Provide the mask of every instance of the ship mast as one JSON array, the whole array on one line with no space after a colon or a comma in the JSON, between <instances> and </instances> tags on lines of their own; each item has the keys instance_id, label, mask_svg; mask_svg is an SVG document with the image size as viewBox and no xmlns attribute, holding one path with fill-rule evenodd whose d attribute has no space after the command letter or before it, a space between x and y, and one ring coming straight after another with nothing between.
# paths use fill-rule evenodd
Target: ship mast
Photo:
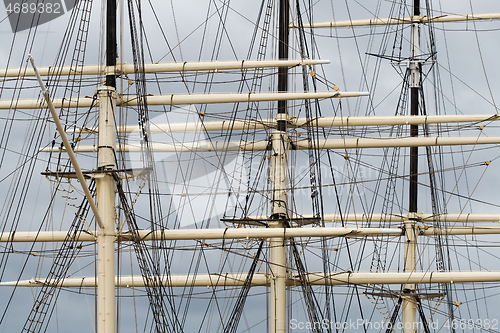
<instances>
[{"instance_id":1,"label":"ship mast","mask_svg":"<svg viewBox=\"0 0 500 333\"><path fill-rule=\"evenodd\" d=\"M418 146L410 147L409 206L409 219L404 222L405 238L404 264L405 272L415 272L416 268L417 234L417 219L411 216L417 214L418 188ZM420 54L420 22L416 19L412 21L411 34L411 55L409 63L410 79L410 116L419 116L420 71L421 71L419 60ZM416 333L416 314L417 310L416 285L408 283L404 285L403 294L403 320L405 333ZM420 0L413 0L413 17L416 18L420 17ZM412 124L410 127L410 137L414 138L418 137L418 125Z\"/></svg>"},{"instance_id":2,"label":"ship mast","mask_svg":"<svg viewBox=\"0 0 500 333\"><path fill-rule=\"evenodd\" d=\"M272 151L271 149L272 158L271 173L272 191L270 228L285 228L288 215L287 186L288 137L286 132L288 119L287 100L280 100L278 103L277 115L276 119L277 123L277 130L271 134ZM270 333L286 333L286 284L287 280L286 249L287 238L270 238L271 274L272 278L270 288L271 307L270 310ZM289 36L289 4L288 0L280 0L279 9L279 29L278 56L280 60L288 60ZM278 92L288 92L288 67L280 67L278 70Z\"/></svg>"},{"instance_id":3,"label":"ship mast","mask_svg":"<svg viewBox=\"0 0 500 333\"><path fill-rule=\"evenodd\" d=\"M115 314L115 240L116 236L115 227L115 208L116 186L112 173L115 168L115 159L116 137L115 115L117 95L116 90L116 74L112 72L106 75L106 86L98 88L99 104L98 159L98 169L99 173L95 175L99 214L103 222L103 227L99 227L97 234L98 250L98 282L97 333L116 333ZM107 0L106 7L106 65L115 67L117 54L116 31L116 0Z\"/></svg>"},{"instance_id":4,"label":"ship mast","mask_svg":"<svg viewBox=\"0 0 500 333\"><path fill-rule=\"evenodd\" d=\"M280 0L279 11L279 30L278 53L279 60L288 60L289 50L289 4L288 0ZM277 129L282 132L286 132L286 126L287 122L286 117L288 112L287 107L287 99L282 101L278 101L278 124ZM288 92L288 67L280 67L278 70L278 92ZM280 119L282 115L286 119Z\"/></svg>"}]
</instances>

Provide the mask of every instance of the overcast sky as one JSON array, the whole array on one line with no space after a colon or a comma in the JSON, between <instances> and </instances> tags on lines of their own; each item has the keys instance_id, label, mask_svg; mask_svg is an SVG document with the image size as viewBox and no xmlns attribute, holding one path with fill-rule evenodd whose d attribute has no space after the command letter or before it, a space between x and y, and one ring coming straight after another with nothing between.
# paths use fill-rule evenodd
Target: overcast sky
<instances>
[{"instance_id":1,"label":"overcast sky","mask_svg":"<svg viewBox=\"0 0 500 333\"><path fill-rule=\"evenodd\" d=\"M212 45L218 26L217 14L211 9L209 23L205 35L203 23L207 16L208 1L196 0L152 1L162 26L160 30L147 2L144 2L145 30L148 34L149 51L146 55L146 61L195 61L216 58L222 60L245 59L259 5L256 1L233 1L227 15L225 36L218 56L214 58ZM442 84L448 113L493 114L499 112L493 105L500 103L500 83L496 76L500 71L498 56L500 52L500 22L476 22L477 34L472 23L454 23L449 25L445 35L440 24L436 26L436 38ZM317 32L318 58L327 59L332 63L317 70L345 91L366 91L376 89L376 93L372 95L373 112L378 115L394 115L399 90L392 92L400 83L400 78L389 62L385 61L381 66L380 80L373 86L371 80L375 67L375 59L367 56L369 28L335 30L325 29ZM0 6L0 67L5 67L10 57L10 68L24 65L27 53L32 53L38 66L52 65L59 49L70 14L65 14L38 27L36 39L29 50L25 50L26 40L30 38L30 31L26 30L13 34L5 7ZM346 8L344 0L322 1L315 3L314 21L341 20L380 17L388 16L383 12L390 7L385 1L378 10L375 1L349 1L349 12ZM63 292L59 301L58 316L61 332L71 321L86 322L71 330L75 332L90 331L92 324L94 299L90 296L83 297ZM499 12L500 5L497 0L441 0L434 4L435 13L471 13L471 2L474 13ZM102 58L102 26L100 22L100 2L95 2L90 26L86 58L86 64L98 64ZM9 142L8 161L4 162L0 174L2 179L16 168L19 154L26 143L24 131L30 125L23 123L15 126L11 134L16 140ZM52 190L45 177L33 181L36 190L30 193L29 215L36 221L45 206ZM496 189L500 184L494 168L490 168L479 185L483 188L474 193L474 197L491 202L500 202ZM367 111L368 98L358 102L354 100L344 101L344 111L351 115L364 115ZM1 332L9 332L16 321L23 323L27 315L25 311L10 311L8 324L2 326ZM131 63L132 57L128 38L124 36L124 48L120 52L121 61ZM24 290L17 293L20 299L16 299L14 307L31 302L31 291ZM474 155L478 162L486 159L494 161L500 154L496 151L490 150L483 154ZM181 84L170 84L163 93L186 93L186 88ZM23 97L38 97L38 91L35 82L25 85L33 88L23 91ZM376 53L382 37L377 36L368 52ZM238 84L228 84L221 87L221 91L234 92ZM10 181L2 181L2 198L8 194ZM54 136L54 128L46 132L44 139L47 145ZM472 174L471 187L477 185L482 173ZM37 226L24 219L23 225L30 230L36 230ZM302 90L302 83L293 83L290 90ZM1 299L6 299L11 291L0 290ZM292 47L297 50L297 37L292 33ZM123 26L124 34L129 34L126 15ZM5 276L14 279L17 272L10 270ZM39 163L36 174L45 169L45 163ZM384 55L391 55L392 39L388 49L383 51ZM498 135L496 129L487 131L489 136ZM430 211L430 204L423 204L421 210ZM127 318L123 325L133 325L132 318ZM173 52L172 54L164 41L164 33ZM88 88L84 94L92 95L94 88ZM498 208L479 206L497 212ZM457 105L456 109L450 105L454 98ZM10 97L11 91L7 89L3 94ZM381 33L385 29L380 27L374 31ZM299 57L297 52L291 52L293 58ZM201 84L194 90L203 92ZM150 87L151 91L157 93L157 87ZM435 102L428 100L431 109ZM263 310L256 305L256 313ZM141 308L138 315L146 315ZM368 78L363 76L363 65ZM231 107L220 107L227 112ZM333 115L333 110L328 109L329 115ZM129 331L129 327L123 327L123 331ZM268 57L276 56L269 51ZM449 82L453 80L453 91ZM270 82L263 90L270 88ZM124 312L132 310L124 307Z\"/></svg>"}]
</instances>

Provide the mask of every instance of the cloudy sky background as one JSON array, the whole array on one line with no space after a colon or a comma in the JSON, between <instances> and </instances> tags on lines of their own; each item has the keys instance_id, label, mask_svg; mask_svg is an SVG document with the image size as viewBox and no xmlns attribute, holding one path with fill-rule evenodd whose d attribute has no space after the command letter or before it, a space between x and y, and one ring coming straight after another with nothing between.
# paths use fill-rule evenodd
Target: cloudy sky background
<instances>
[{"instance_id":1,"label":"cloudy sky background","mask_svg":"<svg viewBox=\"0 0 500 333\"><path fill-rule=\"evenodd\" d=\"M453 85L457 108L446 102L448 113L481 114L493 114L498 112L494 105L500 102L500 82L495 78L500 70L498 55L500 51L499 22L476 22L474 32L474 23L454 23L446 25L446 36L441 25L436 25L436 41L444 94L452 101L451 79ZM375 60L366 56L369 28L317 30L318 58L329 59L331 63L316 70L345 91L367 91L376 88L376 94L372 94L375 115L393 115L399 91L400 78L388 62L382 62L380 78L375 86L367 86L361 69L363 64L369 83L375 68ZM148 3L144 2L145 29L152 59L147 54L146 61L195 61L213 59L212 46L219 20L213 10L214 3L220 7L220 2L212 2L209 22L205 35L203 23L207 16L208 2L199 0L170 1L154 1L154 7L173 53L170 53ZM57 54L70 15L66 14L38 27L33 45L26 49L26 42L31 36L29 30L13 34L4 8L0 5L0 67L15 67L24 66L27 53L32 53L38 66L52 65ZM217 58L221 60L246 59L248 46L254 27L252 22L257 15L259 4L251 1L233 1L227 15L225 37ZM94 297L62 292L53 322L64 332L70 323L79 322L71 329L76 332L90 331L93 327ZM348 10L345 1L322 1L315 3L314 21L325 21L335 19L386 17L384 12L391 5L383 2L378 9L373 1L348 1ZM45 212L49 196L52 190L47 179L41 177L33 180L34 191L29 192L28 205L25 209L24 218L18 230L37 230L36 222L41 212ZM496 189L500 184L494 161L500 155L495 150L489 150L472 155L477 161L492 160L493 164L483 176L481 172L470 174L473 187L482 175L485 179L480 184L481 190L474 193L475 198L491 202L499 202ZM103 58L103 34L101 3L96 1L93 8L85 63L98 64ZM15 124L11 132L13 139L9 143L0 172L2 179L16 169L20 151L26 150L25 132L30 129L28 121ZM434 11L446 13L471 13L471 7L474 13L499 12L500 8L498 1L492 0L470 1L442 0L434 4ZM16 298L1 331L9 332L25 321L34 292L25 288L16 292ZM369 99L343 101L343 111L350 115L365 115ZM122 307L122 331L134 331L135 327L131 305ZM36 98L39 91L36 82L26 82L22 94L23 98ZM247 316L262 319L265 308L253 300ZM15 261L4 274L3 281L16 279L21 262ZM129 39L124 37L124 47L119 53L124 62L132 63ZM165 85L163 92L186 93L186 88L179 83ZM216 91L234 92L236 84L221 84L214 87ZM232 110L230 106L219 105L210 108L212 115ZM478 212L500 211L497 207L477 204ZM8 195L10 181L8 177L2 183L2 199ZM429 198L423 194L421 210L430 211ZM146 317L144 297L137 312L138 317ZM370 52L377 53L381 37L375 37ZM51 127L45 134L44 140L48 144L55 134ZM75 268L76 276L91 272L92 265L85 269ZM55 210L53 220L56 228L61 227L56 223L64 213ZM39 174L45 167L44 156L40 156L41 162L34 173ZM274 82L264 82L263 91L274 89ZM2 299L8 299L12 290L1 289ZM300 82L290 84L290 90L302 90ZM492 126L484 132L494 136L498 131ZM297 50L297 37L292 33L292 48ZM191 91L203 92L203 85L196 85ZM18 250L28 250L30 245L15 245ZM89 259L74 263L82 267L89 263ZM124 36L128 35L128 23L125 15ZM325 108L324 115L333 115L335 110ZM86 88L84 93L92 96L94 88ZM16 118L30 118L27 114L17 113ZM6 89L2 98L9 97L11 90ZM458 209L459 204L452 204L449 211ZM431 99L428 104L431 115L433 103ZM152 86L148 92L157 93L157 89ZM383 32L386 28L378 27L375 32ZM135 116L130 116L130 123L136 121ZM291 52L293 58L298 58L297 52ZM87 159L88 166L93 163L92 159ZM151 109L161 114L162 109ZM336 162L343 171L342 162ZM453 74L450 80L449 68ZM269 52L271 58L276 53Z\"/></svg>"}]
</instances>

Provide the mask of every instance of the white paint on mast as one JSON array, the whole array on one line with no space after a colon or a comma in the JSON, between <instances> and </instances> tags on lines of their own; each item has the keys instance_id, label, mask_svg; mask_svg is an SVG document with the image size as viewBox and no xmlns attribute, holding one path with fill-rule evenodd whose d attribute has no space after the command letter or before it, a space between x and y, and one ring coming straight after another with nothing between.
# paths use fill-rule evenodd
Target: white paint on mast
<instances>
[{"instance_id":1,"label":"white paint on mast","mask_svg":"<svg viewBox=\"0 0 500 333\"><path fill-rule=\"evenodd\" d=\"M103 228L100 227L97 235L98 247L98 333L104 333L115 332L115 311L116 307L115 302L115 240L116 236L115 227L115 199L116 189L114 177L109 173L104 172L96 175L95 174L99 213L103 221ZM113 87L105 86L98 89L99 99L99 116L98 159L98 168L102 170L111 170L115 169L115 159L116 137L115 116L117 93Z\"/></svg>"},{"instance_id":2,"label":"white paint on mast","mask_svg":"<svg viewBox=\"0 0 500 333\"><path fill-rule=\"evenodd\" d=\"M272 190L271 207L272 211L271 218L268 222L270 228L285 228L285 220L288 215L287 183L288 139L286 132L279 131L271 133L272 143L272 155L271 174ZM287 278L286 251L285 247L287 240L282 237L274 237L270 239L271 265L271 309L271 332L280 333L286 332L286 292Z\"/></svg>"},{"instance_id":3,"label":"white paint on mast","mask_svg":"<svg viewBox=\"0 0 500 333\"><path fill-rule=\"evenodd\" d=\"M419 112L419 95L421 87L421 68L422 62L420 58L421 54L420 35L420 24L418 17L420 14L420 0L414 0L413 5L414 20L412 20L411 39L411 57L409 62L410 110L411 116L418 116ZM411 283L405 283L403 290L403 333L416 333L416 316L417 310L416 285ZM405 272L413 273L416 269L417 235L417 219L411 216L408 220L404 222L405 227L404 262ZM418 147L410 147L410 158L409 162L410 166L409 203L409 214L417 213L418 165ZM418 138L418 125L410 125L410 132L411 138Z\"/></svg>"},{"instance_id":4,"label":"white paint on mast","mask_svg":"<svg viewBox=\"0 0 500 333\"><path fill-rule=\"evenodd\" d=\"M416 268L417 235L417 228L416 221L413 219L404 222L405 228L404 260L405 273L411 273L415 272ZM415 332L414 326L416 322L416 315L417 305L415 296L416 290L416 285L413 283L405 283L403 291L403 303L402 301L404 328L404 332L407 333Z\"/></svg>"}]
</instances>

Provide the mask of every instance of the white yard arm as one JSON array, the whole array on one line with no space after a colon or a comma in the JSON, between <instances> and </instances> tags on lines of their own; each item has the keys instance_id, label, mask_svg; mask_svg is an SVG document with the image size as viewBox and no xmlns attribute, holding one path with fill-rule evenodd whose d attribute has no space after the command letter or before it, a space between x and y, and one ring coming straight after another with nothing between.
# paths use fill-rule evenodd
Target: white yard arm
<instances>
[{"instance_id":1,"label":"white yard arm","mask_svg":"<svg viewBox=\"0 0 500 333\"><path fill-rule=\"evenodd\" d=\"M299 128L309 126L330 128L331 127L364 126L380 126L413 125L452 123L496 121L500 120L500 114L495 114L485 115L447 115L405 116L383 116L323 117L311 119L289 117L289 127ZM276 128L277 123L276 119L269 118L265 119L257 119L214 121L175 123L150 124L150 132L157 132L164 133L194 131L200 131L253 130ZM117 132L126 133L139 132L139 125L127 125L119 127ZM75 129L75 132L82 133L98 133L97 127Z\"/></svg>"},{"instance_id":2,"label":"white yard arm","mask_svg":"<svg viewBox=\"0 0 500 333\"><path fill-rule=\"evenodd\" d=\"M309 66L323 64L328 64L330 60L294 59L287 60L246 60L224 61L200 62L184 62L162 63L152 63L144 65L144 73L160 73L177 72L200 71L237 70L243 69L283 67L304 66ZM47 67L39 67L38 69L41 76L47 76L56 75L60 76L67 75L104 75L116 73L117 74L135 74L134 64L129 64L123 63L116 66L109 66L89 65L73 67L68 66L58 67L51 66ZM0 77L7 78L13 78L30 77L35 76L34 70L27 68L11 68L9 69L0 69Z\"/></svg>"},{"instance_id":3,"label":"white yard arm","mask_svg":"<svg viewBox=\"0 0 500 333\"><path fill-rule=\"evenodd\" d=\"M500 19L500 13L484 13L482 14L467 14L447 15L425 16L400 17L398 18L381 18L365 19L351 20L331 21L311 23L304 23L303 28L322 28L345 27L364 27L378 25L394 25L418 23L427 24L434 23L457 22L479 20L487 20ZM294 23L290 28L299 28Z\"/></svg>"},{"instance_id":4,"label":"white yard arm","mask_svg":"<svg viewBox=\"0 0 500 333\"><path fill-rule=\"evenodd\" d=\"M446 283L461 283L484 282L496 282L500 281L500 272L477 271L463 272L438 272L432 271L420 272L417 271L413 272L356 272L352 273L348 272L337 273L333 273L325 279L322 273L312 273L306 274L311 285L324 285L326 279L331 285L364 284L404 284L408 283L415 284Z\"/></svg>"},{"instance_id":5,"label":"white yard arm","mask_svg":"<svg viewBox=\"0 0 500 333\"><path fill-rule=\"evenodd\" d=\"M331 285L343 285L402 284L409 283L416 284L447 283L500 282L500 272L494 271L474 271L440 272L433 271L417 272L346 272L332 273L326 277L321 273L307 273L306 277L310 285L323 285L327 283ZM171 287L183 287L187 286L206 287L221 287L242 286L245 282L247 274L237 273L218 273L216 274L176 275L162 276L162 284ZM62 287L72 287L76 288L95 287L96 283L95 277L83 277L79 278L65 278L57 284ZM33 279L9 282L1 282L0 286L37 287L47 284L55 285L55 281L40 279ZM123 276L116 279L116 287L145 287L143 276ZM269 286L271 277L261 273L255 273L250 286ZM298 276L288 276L287 286L300 286L301 282Z\"/></svg>"},{"instance_id":6,"label":"white yard arm","mask_svg":"<svg viewBox=\"0 0 500 333\"><path fill-rule=\"evenodd\" d=\"M500 144L500 137L488 137L482 136L480 137L419 137L397 138L359 138L337 139L319 139L316 148L319 149L350 149L373 148L398 147L448 146L459 145L473 145ZM239 141L229 142L222 141L200 142L166 143L153 142L151 145L152 150L158 152L201 152L224 151L261 151L268 150L268 141L264 140L252 141L243 143ZM118 146L116 152L141 152L142 148L140 144L127 144ZM97 150L96 145L79 145L74 148L74 152L93 152ZM309 150L309 143L307 140L293 141L294 148L297 150ZM64 148L58 147L47 147L41 150L45 152L56 151L64 151Z\"/></svg>"},{"instance_id":7,"label":"white yard arm","mask_svg":"<svg viewBox=\"0 0 500 333\"><path fill-rule=\"evenodd\" d=\"M462 214L438 214L436 215L428 213L414 213L410 214L401 215L397 214L343 214L342 216L338 214L324 214L324 222L365 222L369 220L372 221L397 222L404 222L411 218L415 218L419 221L424 222L431 222L435 220L442 222L453 222L462 223L466 222L470 223L485 222L500 222L500 214L475 214L471 213L467 214L466 213ZM303 218L311 218L307 216L303 216Z\"/></svg>"},{"instance_id":8,"label":"white yard arm","mask_svg":"<svg viewBox=\"0 0 500 333\"><path fill-rule=\"evenodd\" d=\"M347 92L328 91L324 92L294 92L246 93L220 94L216 93L212 94L176 94L157 96L147 96L147 101L148 105L178 105L201 104L232 103L238 103L287 100L317 99L340 98L368 96L368 93L362 92ZM137 96L123 96L120 102L120 106L138 106Z\"/></svg>"},{"instance_id":9,"label":"white yard arm","mask_svg":"<svg viewBox=\"0 0 500 333\"><path fill-rule=\"evenodd\" d=\"M220 239L246 239L253 238L286 237L334 237L351 235L354 236L378 236L382 235L391 236L398 236L403 232L398 228L357 228L351 227L347 228L341 227L322 227L318 228L237 228L215 229L190 229L156 230L154 233L149 230L125 231L116 236L122 241L132 240L135 233L143 240L147 241L152 239L173 240L197 240ZM52 242L63 241L68 232L60 231L50 231L48 232L26 232L4 233L0 233L0 242ZM95 241L95 236L87 233L81 233L72 237L79 241Z\"/></svg>"},{"instance_id":10,"label":"white yard arm","mask_svg":"<svg viewBox=\"0 0 500 333\"><path fill-rule=\"evenodd\" d=\"M367 92L347 92L327 91L325 92L295 92L283 93L279 92L261 93L234 93L194 94L186 94L150 95L146 96L147 104L151 106L154 105L179 105L202 104L235 103L258 102L288 100L319 99L340 98L368 96ZM21 99L17 100L0 100L0 109L8 110L11 109L34 109L47 107L46 102L38 99ZM55 108L59 108L63 107L68 108L88 108L93 105L93 97L84 97L82 98L67 99L55 98L52 101ZM118 97L117 106L139 106L139 99L136 95Z\"/></svg>"},{"instance_id":11,"label":"white yard arm","mask_svg":"<svg viewBox=\"0 0 500 333\"><path fill-rule=\"evenodd\" d=\"M493 144L500 144L500 137L487 137L483 136L477 137L441 137L418 137L396 138L359 138L337 139L322 139L318 140L317 147L320 149L349 149L372 148L399 147L411 147L434 146L472 145ZM297 149L309 149L309 142L306 140L302 140L295 142Z\"/></svg>"},{"instance_id":12,"label":"white yard arm","mask_svg":"<svg viewBox=\"0 0 500 333\"><path fill-rule=\"evenodd\" d=\"M132 241L137 234L142 241L148 241L153 239L160 240L211 240L234 239L278 238L323 237L374 237L383 235L398 237L403 235L402 229L397 227L389 228L368 228L346 227L316 227L312 228L237 228L215 229L191 229L169 230L157 230L153 232L149 230L124 231L116 235L118 241ZM456 226L419 228L420 235L434 235L438 234L449 235L463 235L500 234L500 226L477 225L472 227ZM50 231L46 232L26 232L0 233L0 242L60 242L65 240L68 232L62 231ZM76 235L70 235L74 240L80 242L96 242L96 236L83 232Z\"/></svg>"}]
</instances>

